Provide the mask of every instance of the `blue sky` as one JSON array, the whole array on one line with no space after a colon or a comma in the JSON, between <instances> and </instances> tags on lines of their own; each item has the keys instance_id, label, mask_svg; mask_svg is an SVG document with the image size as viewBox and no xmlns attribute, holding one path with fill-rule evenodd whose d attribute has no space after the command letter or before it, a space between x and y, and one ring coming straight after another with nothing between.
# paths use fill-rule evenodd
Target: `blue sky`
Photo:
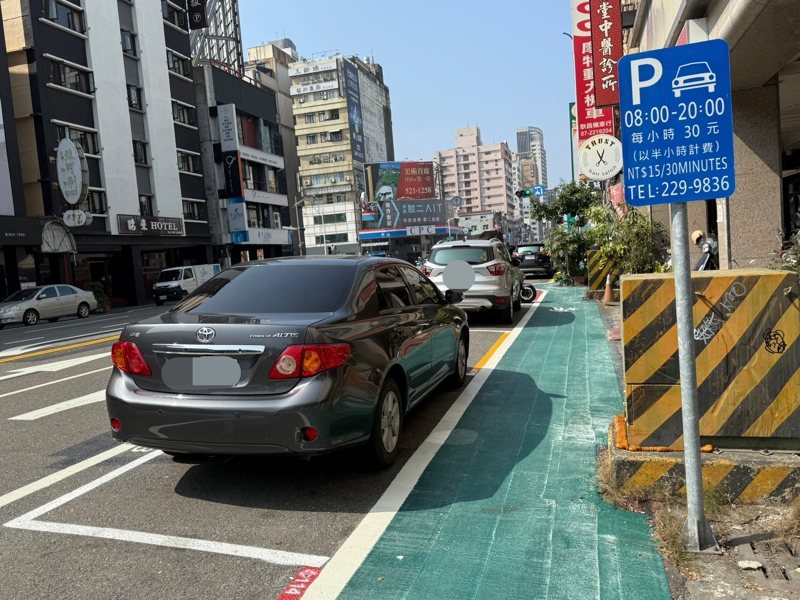
<instances>
[{"instance_id":1,"label":"blue sky","mask_svg":"<svg viewBox=\"0 0 800 600\"><path fill-rule=\"evenodd\" d=\"M396 160L431 160L435 151L454 147L456 128L479 125L484 143L508 142L512 150L516 150L516 127L531 125L543 128L548 161L548 182L551 187L571 178L568 103L575 98L571 40L561 32L571 32L570 2L566 0L488 0L436 1L409 0L394 3L357 0L330 2L320 0L239 0L244 48L283 37L292 39L302 57L315 58L334 51L371 57L383 67L385 80L391 92Z\"/></svg>"}]
</instances>

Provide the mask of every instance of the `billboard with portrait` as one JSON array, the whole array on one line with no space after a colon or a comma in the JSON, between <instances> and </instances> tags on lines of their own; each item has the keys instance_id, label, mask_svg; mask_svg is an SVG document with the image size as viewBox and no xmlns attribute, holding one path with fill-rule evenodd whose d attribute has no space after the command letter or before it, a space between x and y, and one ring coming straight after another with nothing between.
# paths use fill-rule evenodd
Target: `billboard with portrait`
<instances>
[{"instance_id":1,"label":"billboard with portrait","mask_svg":"<svg viewBox=\"0 0 800 600\"><path fill-rule=\"evenodd\" d=\"M437 197L433 162L382 162L365 165L365 170L367 193L369 202L392 200L414 200L431 199Z\"/></svg>"}]
</instances>

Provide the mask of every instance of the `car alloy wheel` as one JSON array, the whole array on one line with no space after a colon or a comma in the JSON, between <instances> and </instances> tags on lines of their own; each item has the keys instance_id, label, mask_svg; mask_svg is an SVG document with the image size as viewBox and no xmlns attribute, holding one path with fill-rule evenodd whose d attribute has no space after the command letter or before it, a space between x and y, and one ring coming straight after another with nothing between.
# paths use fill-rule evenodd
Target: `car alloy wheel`
<instances>
[{"instance_id":1,"label":"car alloy wheel","mask_svg":"<svg viewBox=\"0 0 800 600\"><path fill-rule=\"evenodd\" d=\"M32 326L37 324L39 320L39 315L34 309L30 309L24 312L23 319L23 323L27 326Z\"/></svg>"},{"instance_id":2,"label":"car alloy wheel","mask_svg":"<svg viewBox=\"0 0 800 600\"><path fill-rule=\"evenodd\" d=\"M459 339L456 358L455 370L450 376L447 381L448 387L455 389L463 386L466 379L468 353L467 346L462 333L462 337Z\"/></svg>"},{"instance_id":3,"label":"car alloy wheel","mask_svg":"<svg viewBox=\"0 0 800 600\"><path fill-rule=\"evenodd\" d=\"M370 443L374 462L381 467L388 467L394 462L397 453L402 422L402 408L401 393L397 384L393 379L387 379L380 393L373 421L373 425Z\"/></svg>"},{"instance_id":4,"label":"car alloy wheel","mask_svg":"<svg viewBox=\"0 0 800 600\"><path fill-rule=\"evenodd\" d=\"M90 310L89 305L85 303L81 303L78 308L77 314L78 318L86 318L90 314Z\"/></svg>"}]
</instances>

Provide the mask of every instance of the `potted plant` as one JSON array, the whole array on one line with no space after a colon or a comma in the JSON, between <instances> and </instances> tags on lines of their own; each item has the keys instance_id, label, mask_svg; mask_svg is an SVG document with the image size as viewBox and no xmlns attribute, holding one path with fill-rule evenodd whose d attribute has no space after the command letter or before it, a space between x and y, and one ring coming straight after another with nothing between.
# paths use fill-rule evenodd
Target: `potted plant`
<instances>
[{"instance_id":1,"label":"potted plant","mask_svg":"<svg viewBox=\"0 0 800 600\"><path fill-rule=\"evenodd\" d=\"M93 282L89 285L89 289L94 295L98 304L98 310L102 310L102 312L106 313L110 312L110 302L104 286L101 282Z\"/></svg>"}]
</instances>

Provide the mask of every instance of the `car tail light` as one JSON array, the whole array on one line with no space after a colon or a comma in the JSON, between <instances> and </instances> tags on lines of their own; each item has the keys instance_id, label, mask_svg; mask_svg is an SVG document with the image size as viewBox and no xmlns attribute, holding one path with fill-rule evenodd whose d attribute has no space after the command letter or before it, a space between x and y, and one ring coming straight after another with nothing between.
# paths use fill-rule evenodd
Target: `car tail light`
<instances>
[{"instance_id":1,"label":"car tail light","mask_svg":"<svg viewBox=\"0 0 800 600\"><path fill-rule=\"evenodd\" d=\"M489 266L488 269L489 273L494 276L503 276L506 272L506 265L502 263L498 263Z\"/></svg>"},{"instance_id":2,"label":"car tail light","mask_svg":"<svg viewBox=\"0 0 800 600\"><path fill-rule=\"evenodd\" d=\"M287 347L278 358L272 367L269 375L270 379L294 379L304 377L310 377L322 372L342 366L350 359L351 349L348 344L315 344L313 345L295 345Z\"/></svg>"},{"instance_id":3,"label":"car tail light","mask_svg":"<svg viewBox=\"0 0 800 600\"><path fill-rule=\"evenodd\" d=\"M424 265L420 267L420 269L425 276L430 276L432 272L432 268Z\"/></svg>"},{"instance_id":4,"label":"car tail light","mask_svg":"<svg viewBox=\"0 0 800 600\"><path fill-rule=\"evenodd\" d=\"M113 431L116 432L120 431L121 427L121 422L116 418L111 418L110 420L110 424Z\"/></svg>"},{"instance_id":5,"label":"car tail light","mask_svg":"<svg viewBox=\"0 0 800 600\"><path fill-rule=\"evenodd\" d=\"M152 372L136 344L132 342L122 341L118 341L112 345L112 360L114 365L122 372L143 376L151 376Z\"/></svg>"}]
</instances>

